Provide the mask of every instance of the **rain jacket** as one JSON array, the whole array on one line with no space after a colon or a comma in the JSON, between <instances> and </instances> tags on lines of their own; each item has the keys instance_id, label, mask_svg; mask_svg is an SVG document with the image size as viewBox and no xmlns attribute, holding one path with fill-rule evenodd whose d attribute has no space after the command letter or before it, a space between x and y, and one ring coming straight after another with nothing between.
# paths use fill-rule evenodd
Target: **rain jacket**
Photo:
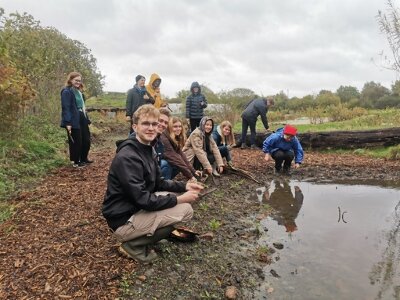
<instances>
[{"instance_id":1,"label":"rain jacket","mask_svg":"<svg viewBox=\"0 0 400 300\"><path fill-rule=\"evenodd\" d=\"M258 98L250 102L243 112L241 116L243 118L249 122L250 123L256 123L258 116L261 116L261 119L266 130L267 129L269 128L268 123L267 117L266 116L268 109L266 102L264 98Z\"/></svg>"},{"instance_id":2,"label":"rain jacket","mask_svg":"<svg viewBox=\"0 0 400 300\"><path fill-rule=\"evenodd\" d=\"M189 119L201 119L204 115L204 108L206 108L208 104L206 99L204 95L202 94L201 93L201 88L198 82L193 82L190 89L191 93L186 99L186 118ZM194 93L193 89L196 87L199 89L197 93Z\"/></svg>"},{"instance_id":3,"label":"rain jacket","mask_svg":"<svg viewBox=\"0 0 400 300\"><path fill-rule=\"evenodd\" d=\"M185 155L179 147L179 146L174 143L169 135L168 131L165 131L161 136L161 141L164 146L164 152L163 159L167 160L170 164L178 168L187 179L191 179L195 174L195 170L188 160Z\"/></svg>"},{"instance_id":4,"label":"rain jacket","mask_svg":"<svg viewBox=\"0 0 400 300\"><path fill-rule=\"evenodd\" d=\"M166 102L162 99L161 94L158 90L157 92L153 86L154 80L155 82L158 78L159 79L161 84L161 79L159 75L155 73L153 73L150 78L149 83L146 85L146 89L147 91L155 101L154 104L155 107L158 108L162 107Z\"/></svg>"},{"instance_id":5,"label":"rain jacket","mask_svg":"<svg viewBox=\"0 0 400 300\"><path fill-rule=\"evenodd\" d=\"M141 106L145 104L154 104L154 100L151 96L146 90L145 88L140 88L136 83L133 88L128 91L128 93L126 103L126 116L132 117L135 111ZM146 94L151 98L147 100L142 97Z\"/></svg>"},{"instance_id":6,"label":"rain jacket","mask_svg":"<svg viewBox=\"0 0 400 300\"><path fill-rule=\"evenodd\" d=\"M189 161L189 162L193 163L195 155L202 165L204 169L213 168L207 158L206 148L205 141L205 133L204 128L207 121L212 119L207 117L203 117L200 122L200 126L193 131L190 135L185 144L183 151ZM224 166L223 160L221 156L220 152L215 142L210 133L210 139L209 137L210 145L210 149L214 156L216 162L218 166Z\"/></svg>"},{"instance_id":7,"label":"rain jacket","mask_svg":"<svg viewBox=\"0 0 400 300\"><path fill-rule=\"evenodd\" d=\"M107 188L103 203L102 210L103 215L106 219L109 226L114 230L126 223L131 216L140 210L153 211L157 211L162 210L176 206L178 197L174 194L168 194L164 196L157 196L153 193L157 191L186 192L185 183L168 180L164 180L161 176L161 171L156 159L156 155L151 145L145 145L141 143L134 137L123 141L118 144L117 152L114 158L109 171L107 184Z\"/></svg>"},{"instance_id":8,"label":"rain jacket","mask_svg":"<svg viewBox=\"0 0 400 300\"><path fill-rule=\"evenodd\" d=\"M263 143L263 152L266 153L272 154L278 150L289 151L293 152L295 156L295 163L302 163L304 154L302 147L297 137L295 135L290 141L286 141L283 136L283 128L280 128L274 133L268 136Z\"/></svg>"}]
</instances>

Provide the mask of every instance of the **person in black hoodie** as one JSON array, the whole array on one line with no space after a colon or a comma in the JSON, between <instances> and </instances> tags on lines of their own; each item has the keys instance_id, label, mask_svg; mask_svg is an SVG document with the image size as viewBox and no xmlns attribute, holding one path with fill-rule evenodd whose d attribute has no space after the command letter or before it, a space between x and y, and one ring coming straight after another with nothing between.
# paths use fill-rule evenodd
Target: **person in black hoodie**
<instances>
[{"instance_id":1,"label":"person in black hoodie","mask_svg":"<svg viewBox=\"0 0 400 300\"><path fill-rule=\"evenodd\" d=\"M149 262L157 257L156 253L148 251L147 246L169 236L174 229L172 225L181 222L186 222L192 218L193 210L190 204L198 198L198 193L204 188L196 183L186 183L168 180L164 180L161 176L161 171L156 159L156 154L151 144L157 134L159 111L151 105L142 105L134 114L133 127L137 135L119 143L116 155L111 165L108 176L107 189L103 203L102 212L109 226L113 231L118 240L122 242L120 251L129 257L142 262ZM175 192L162 195L156 195L157 191L164 191ZM173 193L184 193L178 196Z\"/></svg>"},{"instance_id":2,"label":"person in black hoodie","mask_svg":"<svg viewBox=\"0 0 400 300\"><path fill-rule=\"evenodd\" d=\"M204 115L204 110L207 106L207 100L205 96L201 92L201 88L198 82L192 82L190 90L191 94L186 98L186 117L189 121L188 122L190 125L190 133L194 131L199 126L200 122Z\"/></svg>"}]
</instances>

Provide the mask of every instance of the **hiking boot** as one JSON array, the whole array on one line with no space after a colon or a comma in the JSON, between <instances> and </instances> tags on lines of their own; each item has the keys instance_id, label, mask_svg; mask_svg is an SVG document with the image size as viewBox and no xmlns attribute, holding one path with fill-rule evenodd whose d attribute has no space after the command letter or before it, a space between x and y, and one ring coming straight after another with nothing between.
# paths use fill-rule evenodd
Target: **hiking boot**
<instances>
[{"instance_id":1,"label":"hiking boot","mask_svg":"<svg viewBox=\"0 0 400 300\"><path fill-rule=\"evenodd\" d=\"M284 175L290 176L291 174L291 170L289 166L289 168L285 168L284 166L282 173Z\"/></svg>"},{"instance_id":2,"label":"hiking boot","mask_svg":"<svg viewBox=\"0 0 400 300\"><path fill-rule=\"evenodd\" d=\"M123 255L129 258L133 259L138 262L145 263L149 263L153 261L158 258L157 254L152 250L150 252L147 245L133 247L129 245L129 242L123 242L119 248L119 252Z\"/></svg>"},{"instance_id":3,"label":"hiking boot","mask_svg":"<svg viewBox=\"0 0 400 300\"><path fill-rule=\"evenodd\" d=\"M275 167L274 174L276 175L280 175L282 173L282 169L276 169Z\"/></svg>"},{"instance_id":4,"label":"hiking boot","mask_svg":"<svg viewBox=\"0 0 400 300\"><path fill-rule=\"evenodd\" d=\"M245 149L248 148L246 144L244 143L241 144L241 149Z\"/></svg>"},{"instance_id":5,"label":"hiking boot","mask_svg":"<svg viewBox=\"0 0 400 300\"><path fill-rule=\"evenodd\" d=\"M260 150L262 149L258 147L254 144L252 144L251 147L252 150Z\"/></svg>"},{"instance_id":6,"label":"hiking boot","mask_svg":"<svg viewBox=\"0 0 400 300\"><path fill-rule=\"evenodd\" d=\"M175 228L174 227L170 225L171 226L167 226L159 228L150 236L145 235L132 240L130 240L124 243L128 243L131 248L139 246L143 246L147 245L154 244L163 239L165 239L169 237L171 233Z\"/></svg>"}]
</instances>

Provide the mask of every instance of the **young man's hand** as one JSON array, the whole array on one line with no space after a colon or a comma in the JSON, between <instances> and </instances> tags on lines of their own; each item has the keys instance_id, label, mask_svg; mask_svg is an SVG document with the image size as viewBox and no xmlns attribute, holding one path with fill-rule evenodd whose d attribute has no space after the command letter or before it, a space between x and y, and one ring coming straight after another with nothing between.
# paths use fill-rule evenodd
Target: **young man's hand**
<instances>
[{"instance_id":1,"label":"young man's hand","mask_svg":"<svg viewBox=\"0 0 400 300\"><path fill-rule=\"evenodd\" d=\"M181 195L177 196L177 202L178 204L185 203L191 203L198 199L199 195L198 191L193 191L191 190L186 192Z\"/></svg>"},{"instance_id":2,"label":"young man's hand","mask_svg":"<svg viewBox=\"0 0 400 300\"><path fill-rule=\"evenodd\" d=\"M198 193L199 192L204 189L204 186L196 182L187 182L186 186L186 190L189 191L194 191Z\"/></svg>"},{"instance_id":3,"label":"young man's hand","mask_svg":"<svg viewBox=\"0 0 400 300\"><path fill-rule=\"evenodd\" d=\"M295 169L298 169L300 166L299 162L298 164L297 162L294 166Z\"/></svg>"},{"instance_id":4,"label":"young man's hand","mask_svg":"<svg viewBox=\"0 0 400 300\"><path fill-rule=\"evenodd\" d=\"M268 162L269 161L271 160L271 155L268 153L267 152L264 158L264 160Z\"/></svg>"}]
</instances>

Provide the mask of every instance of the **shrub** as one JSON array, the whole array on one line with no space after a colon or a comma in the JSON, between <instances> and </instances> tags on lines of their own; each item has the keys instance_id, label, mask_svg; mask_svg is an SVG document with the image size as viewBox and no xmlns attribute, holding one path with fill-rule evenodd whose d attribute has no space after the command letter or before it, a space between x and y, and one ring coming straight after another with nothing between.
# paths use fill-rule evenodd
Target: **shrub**
<instances>
[{"instance_id":1,"label":"shrub","mask_svg":"<svg viewBox=\"0 0 400 300\"><path fill-rule=\"evenodd\" d=\"M400 145L398 145L390 149L389 156L388 158L391 160L400 160Z\"/></svg>"}]
</instances>

